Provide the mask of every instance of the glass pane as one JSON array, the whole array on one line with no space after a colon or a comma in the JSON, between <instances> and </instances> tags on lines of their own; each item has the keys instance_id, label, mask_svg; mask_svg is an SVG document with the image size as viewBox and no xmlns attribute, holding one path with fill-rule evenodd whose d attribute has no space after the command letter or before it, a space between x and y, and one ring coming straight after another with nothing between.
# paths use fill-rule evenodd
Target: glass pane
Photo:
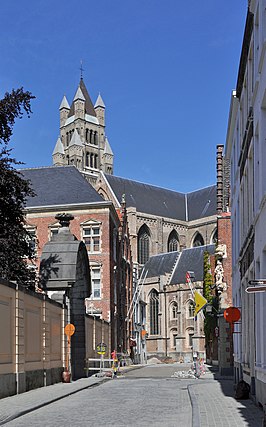
<instances>
[{"instance_id":1,"label":"glass pane","mask_svg":"<svg viewBox=\"0 0 266 427\"><path fill-rule=\"evenodd\" d=\"M93 234L95 235L99 235L100 233L100 229L98 228L93 228Z\"/></svg>"},{"instance_id":2,"label":"glass pane","mask_svg":"<svg viewBox=\"0 0 266 427\"><path fill-rule=\"evenodd\" d=\"M84 229L83 232L84 235L90 235L91 233L91 229Z\"/></svg>"},{"instance_id":3,"label":"glass pane","mask_svg":"<svg viewBox=\"0 0 266 427\"><path fill-rule=\"evenodd\" d=\"M94 289L93 296L94 294L94 298L100 298L100 289Z\"/></svg>"}]
</instances>

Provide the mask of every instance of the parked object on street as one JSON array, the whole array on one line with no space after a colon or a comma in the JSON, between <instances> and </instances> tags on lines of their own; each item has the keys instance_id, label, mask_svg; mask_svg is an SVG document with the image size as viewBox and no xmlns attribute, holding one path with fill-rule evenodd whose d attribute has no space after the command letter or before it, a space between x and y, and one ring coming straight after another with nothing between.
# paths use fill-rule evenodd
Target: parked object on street
<instances>
[{"instance_id":1,"label":"parked object on street","mask_svg":"<svg viewBox=\"0 0 266 427\"><path fill-rule=\"evenodd\" d=\"M236 400L249 399L249 397L250 387L248 383L247 383L243 380L242 380L237 384L235 396Z\"/></svg>"}]
</instances>

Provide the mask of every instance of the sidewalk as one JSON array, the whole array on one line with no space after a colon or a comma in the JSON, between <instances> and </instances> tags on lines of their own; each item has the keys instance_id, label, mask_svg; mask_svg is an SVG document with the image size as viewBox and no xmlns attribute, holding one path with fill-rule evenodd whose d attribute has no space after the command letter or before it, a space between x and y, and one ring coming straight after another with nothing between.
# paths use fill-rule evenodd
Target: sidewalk
<instances>
[{"instance_id":1,"label":"sidewalk","mask_svg":"<svg viewBox=\"0 0 266 427\"><path fill-rule=\"evenodd\" d=\"M20 416L52 403L65 397L76 393L84 389L94 387L106 381L110 381L110 378L104 377L100 377L90 376L92 377L85 378L69 383L57 383L49 386L31 390L27 392L12 396L0 399L0 426L5 424L10 421L19 417ZM137 369L143 365L133 365L120 368L121 373L127 372L128 370Z\"/></svg>"},{"instance_id":2,"label":"sidewalk","mask_svg":"<svg viewBox=\"0 0 266 427\"><path fill-rule=\"evenodd\" d=\"M255 405L251 399L243 400L236 400L234 397L234 385L232 377L219 377L216 372L210 372L208 369L205 375L188 386L188 389L192 407L192 418L193 420L192 427L243 427L262 427L264 416L263 411Z\"/></svg>"},{"instance_id":3,"label":"sidewalk","mask_svg":"<svg viewBox=\"0 0 266 427\"><path fill-rule=\"evenodd\" d=\"M1 399L0 402L0 426L20 416L56 401L62 398L75 393L83 389L96 386L106 380L106 378L101 378L92 377L88 378L84 378L71 383L59 383L45 387L40 388L16 395Z\"/></svg>"}]
</instances>

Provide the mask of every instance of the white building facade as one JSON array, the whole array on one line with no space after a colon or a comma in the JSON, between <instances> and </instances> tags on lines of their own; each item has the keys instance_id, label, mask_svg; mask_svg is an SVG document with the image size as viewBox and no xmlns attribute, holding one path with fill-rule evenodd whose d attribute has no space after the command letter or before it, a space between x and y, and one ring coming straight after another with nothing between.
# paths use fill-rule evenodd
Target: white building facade
<instances>
[{"instance_id":1,"label":"white building facade","mask_svg":"<svg viewBox=\"0 0 266 427\"><path fill-rule=\"evenodd\" d=\"M243 379L250 384L252 394L258 403L265 404L266 388L266 292L255 294L246 292L250 280L266 278L266 129L266 62L265 58L266 48L266 0L253 0L249 2L236 88L232 94L228 125L225 156L230 159L231 177L231 207L232 229L232 271L233 305L241 309L241 319L240 324L235 326L234 343L234 362L236 381Z\"/></svg>"}]
</instances>

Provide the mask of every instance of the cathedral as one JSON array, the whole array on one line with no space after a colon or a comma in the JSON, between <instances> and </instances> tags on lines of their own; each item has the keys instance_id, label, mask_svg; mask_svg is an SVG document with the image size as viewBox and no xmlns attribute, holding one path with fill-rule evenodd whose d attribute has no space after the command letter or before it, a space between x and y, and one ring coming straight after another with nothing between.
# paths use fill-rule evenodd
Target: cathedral
<instances>
[{"instance_id":1,"label":"cathedral","mask_svg":"<svg viewBox=\"0 0 266 427\"><path fill-rule=\"evenodd\" d=\"M166 189L114 175L114 156L105 132L105 105L100 93L94 105L86 88L82 77L70 106L65 95L60 106L60 134L52 154L54 167L71 165L76 167L104 200L111 201L117 211L126 206L128 229L128 238L131 248L133 267L133 290L132 300L126 317L135 324L130 326L133 332L130 338L132 354L136 361L144 362L148 356L170 356L176 360L183 357L190 358L194 343L198 342L194 348L204 356L204 340L203 321L200 317L196 325L193 321L192 295L186 284L186 270L196 269L198 277L196 287L202 291L203 283L203 254L206 248L213 256L217 237L217 186L213 185L190 193L184 193ZM145 279L141 272L150 263L154 268L147 273ZM178 281L174 282L173 270L179 271ZM180 256L184 250L184 257ZM199 246L202 250L196 251ZM177 268L182 264L182 269ZM180 260L186 260L183 264ZM160 285L160 279L164 284ZM182 296L179 290L183 290ZM170 258L172 263L167 262Z\"/></svg>"}]
</instances>

